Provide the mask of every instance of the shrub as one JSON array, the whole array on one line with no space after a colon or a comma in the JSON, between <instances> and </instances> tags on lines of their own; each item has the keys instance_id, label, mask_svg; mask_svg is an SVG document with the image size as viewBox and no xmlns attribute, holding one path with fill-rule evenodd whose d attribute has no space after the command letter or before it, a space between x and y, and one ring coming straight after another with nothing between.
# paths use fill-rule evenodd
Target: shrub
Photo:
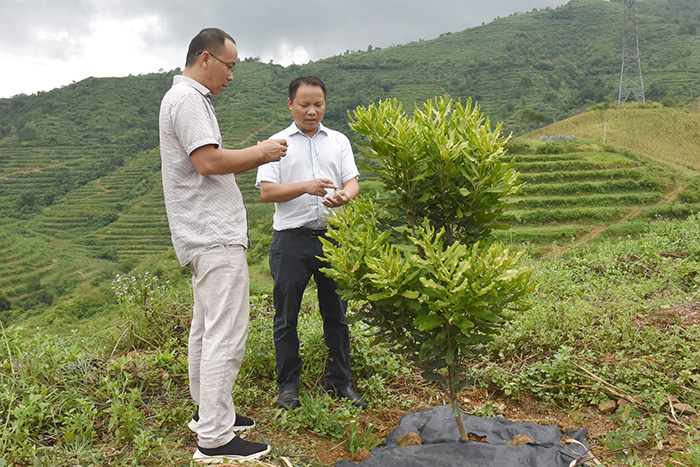
<instances>
[{"instance_id":1,"label":"shrub","mask_svg":"<svg viewBox=\"0 0 700 467\"><path fill-rule=\"evenodd\" d=\"M397 101L387 101L354 111L352 129L367 139L364 153L373 163L369 168L377 174L385 189L378 197L385 207L380 209L374 201L366 197L355 201L330 221L329 237L334 241L323 240L325 257L333 268L325 271L340 284L345 298L359 300L364 304L357 314L375 328L378 339L389 337L406 356L422 370L424 378L441 382L451 402L462 440L468 439L459 408L458 391L469 382L467 365L500 330L506 307L517 309L526 305L522 298L531 290L530 271L517 265L522 255L493 242L492 233L505 206L505 196L515 193L520 189L512 163L502 163L505 139L500 136L501 126L492 131L488 120L481 116L479 108L438 98L415 110L413 118L408 118Z\"/></svg>"}]
</instances>

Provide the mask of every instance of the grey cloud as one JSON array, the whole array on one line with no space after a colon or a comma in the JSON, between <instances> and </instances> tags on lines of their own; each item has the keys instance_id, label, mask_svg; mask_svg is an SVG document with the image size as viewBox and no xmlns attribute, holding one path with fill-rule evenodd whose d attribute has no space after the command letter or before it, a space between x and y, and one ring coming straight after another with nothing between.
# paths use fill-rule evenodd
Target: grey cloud
<instances>
[{"instance_id":1,"label":"grey cloud","mask_svg":"<svg viewBox=\"0 0 700 467\"><path fill-rule=\"evenodd\" d=\"M364 50L370 45L383 48L424 39L433 39L443 33L460 31L512 13L562 5L566 0L309 0L300 3L278 0L201 0L197 2L184 0L0 0L0 54L10 59L24 61L59 61L82 56L94 21L98 19L125 20L146 17L157 17L157 27L141 33L141 38L149 47L148 53L160 59L158 69L166 59L174 68L183 66L185 51L190 40L201 28L214 26L226 30L237 40L240 57L259 57L264 61L281 61L280 50L284 43L288 50L303 49L312 61L343 53L347 50Z\"/></svg>"}]
</instances>

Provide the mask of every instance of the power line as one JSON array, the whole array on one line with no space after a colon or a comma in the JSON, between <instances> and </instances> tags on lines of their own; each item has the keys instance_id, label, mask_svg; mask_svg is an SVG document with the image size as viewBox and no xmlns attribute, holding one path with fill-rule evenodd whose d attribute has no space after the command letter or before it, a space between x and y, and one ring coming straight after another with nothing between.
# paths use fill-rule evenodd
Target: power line
<instances>
[{"instance_id":1,"label":"power line","mask_svg":"<svg viewBox=\"0 0 700 467\"><path fill-rule=\"evenodd\" d=\"M618 102L618 106L626 102L633 95L639 103L645 104L645 99L640 57L639 48L639 39L636 15L636 0L624 0L625 10L625 22L623 28L623 51L619 93Z\"/></svg>"}]
</instances>

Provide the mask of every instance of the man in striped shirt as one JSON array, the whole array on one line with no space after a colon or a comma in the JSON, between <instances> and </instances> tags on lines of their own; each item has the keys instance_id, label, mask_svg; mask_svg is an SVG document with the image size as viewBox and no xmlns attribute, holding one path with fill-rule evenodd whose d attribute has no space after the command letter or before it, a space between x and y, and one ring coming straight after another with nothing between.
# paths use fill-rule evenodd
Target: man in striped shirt
<instances>
[{"instance_id":1,"label":"man in striped shirt","mask_svg":"<svg viewBox=\"0 0 700 467\"><path fill-rule=\"evenodd\" d=\"M231 392L242 363L248 331L249 313L249 279L245 252L249 244L247 212L235 175L269 162L278 161L286 155L287 143L282 139L267 140L248 148L233 150L224 148L211 97L223 91L231 83L238 57L236 44L232 37L220 29L203 29L190 43L183 74L174 77L173 85L162 100L159 119L163 186L166 209L174 247L180 264L191 269L194 306L188 346L189 380L191 395L199 407L189 426L198 434L198 447L194 455L195 461L216 462L224 458L242 460L258 458L270 452L270 445L242 440L234 432L254 427L253 420L235 413Z\"/></svg>"}]
</instances>

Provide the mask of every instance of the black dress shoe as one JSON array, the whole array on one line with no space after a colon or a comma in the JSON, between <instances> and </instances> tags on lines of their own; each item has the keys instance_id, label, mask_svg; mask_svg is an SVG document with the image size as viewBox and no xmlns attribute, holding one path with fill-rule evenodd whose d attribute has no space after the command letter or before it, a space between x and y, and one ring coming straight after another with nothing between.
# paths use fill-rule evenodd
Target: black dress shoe
<instances>
[{"instance_id":1,"label":"black dress shoe","mask_svg":"<svg viewBox=\"0 0 700 467\"><path fill-rule=\"evenodd\" d=\"M285 409L291 409L295 408L300 407L300 403L298 397L298 388L291 388L280 391L277 401L277 407Z\"/></svg>"},{"instance_id":2,"label":"black dress shoe","mask_svg":"<svg viewBox=\"0 0 700 467\"><path fill-rule=\"evenodd\" d=\"M340 398L348 399L355 406L364 409L368 408L368 403L353 389L352 385L348 383L349 384L337 386L330 386L325 388L330 392Z\"/></svg>"}]
</instances>

